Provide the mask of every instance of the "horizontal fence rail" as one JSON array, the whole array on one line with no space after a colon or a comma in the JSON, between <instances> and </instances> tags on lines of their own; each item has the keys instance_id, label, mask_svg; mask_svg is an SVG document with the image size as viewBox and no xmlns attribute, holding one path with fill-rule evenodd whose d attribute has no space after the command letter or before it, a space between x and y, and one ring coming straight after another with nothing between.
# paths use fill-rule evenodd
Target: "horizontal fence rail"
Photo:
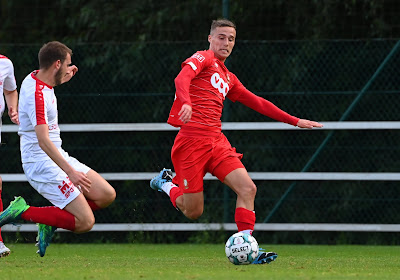
<instances>
[{"instance_id":1,"label":"horizontal fence rail","mask_svg":"<svg viewBox=\"0 0 400 280\"><path fill-rule=\"evenodd\" d=\"M257 231L313 231L336 232L348 231L349 232L400 232L400 224L347 224L301 223L256 223L254 230ZM150 223L141 224L135 223L106 224L98 223L93 226L91 231L96 232L138 231L206 231L219 231L223 230L228 231L237 231L237 227L235 223ZM2 231L7 232L34 232L38 230L37 225L33 224L25 224L17 226L11 225L5 225L2 227ZM69 231L62 229L57 229L57 232L69 232Z\"/></svg>"},{"instance_id":2,"label":"horizontal fence rail","mask_svg":"<svg viewBox=\"0 0 400 280\"><path fill-rule=\"evenodd\" d=\"M101 132L132 131L176 131L179 129L164 123L93 123L91 124L61 124L59 125L62 132ZM400 129L400 121L361 121L357 122L347 121L345 122L321 122L325 127L314 129L312 130L375 130L396 129ZM224 122L222 125L222 130L295 130L300 128L284 123L272 122ZM19 126L7 124L2 126L2 132L8 133L17 132Z\"/></svg>"},{"instance_id":3,"label":"horizontal fence rail","mask_svg":"<svg viewBox=\"0 0 400 280\"><path fill-rule=\"evenodd\" d=\"M400 181L400 173L391 173L387 172L375 173L353 172L249 172L250 177L254 180L283 181ZM101 176L107 180L112 181L139 180L149 180L160 173L158 172L134 172L126 173L120 172L122 173L100 173ZM24 174L1 174L2 180L5 182L26 182L27 180ZM215 177L208 173L204 178L206 180L219 180Z\"/></svg>"}]
</instances>

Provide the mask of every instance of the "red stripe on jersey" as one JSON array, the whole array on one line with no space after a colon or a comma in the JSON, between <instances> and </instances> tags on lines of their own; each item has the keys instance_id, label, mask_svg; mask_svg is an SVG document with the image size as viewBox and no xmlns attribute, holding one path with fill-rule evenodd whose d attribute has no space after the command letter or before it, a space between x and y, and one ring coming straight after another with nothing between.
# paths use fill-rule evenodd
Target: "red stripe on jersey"
<instances>
[{"instance_id":1,"label":"red stripe on jersey","mask_svg":"<svg viewBox=\"0 0 400 280\"><path fill-rule=\"evenodd\" d=\"M46 124L45 115L45 109L44 102L43 91L44 86L37 82L36 81L35 99L36 119L36 125L45 124Z\"/></svg>"},{"instance_id":2,"label":"red stripe on jersey","mask_svg":"<svg viewBox=\"0 0 400 280\"><path fill-rule=\"evenodd\" d=\"M8 59L6 56L2 55L0 55L0 59L3 58Z\"/></svg>"}]
</instances>

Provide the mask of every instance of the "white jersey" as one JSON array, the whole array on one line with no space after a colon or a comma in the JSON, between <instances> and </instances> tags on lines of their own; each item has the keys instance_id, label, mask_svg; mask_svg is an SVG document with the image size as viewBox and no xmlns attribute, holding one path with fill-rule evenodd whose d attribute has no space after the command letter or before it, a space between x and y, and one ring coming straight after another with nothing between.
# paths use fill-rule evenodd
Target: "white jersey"
<instances>
[{"instance_id":1,"label":"white jersey","mask_svg":"<svg viewBox=\"0 0 400 280\"><path fill-rule=\"evenodd\" d=\"M58 119L57 102L53 87L48 85L36 78L37 70L29 74L24 80L21 86L19 101L19 119L20 123L18 133L20 137L20 146L22 163L36 162L50 159L46 153L40 148L35 130L35 125L47 124L49 129L49 134L50 140L54 143L57 148L61 147L62 141L60 137L60 130L58 124Z\"/></svg>"},{"instance_id":2,"label":"white jersey","mask_svg":"<svg viewBox=\"0 0 400 280\"><path fill-rule=\"evenodd\" d=\"M1 118L4 112L5 108L5 102L3 94L4 90L10 91L14 91L17 87L15 78L14 73L14 68L12 62L6 57L2 55L0 55L0 142L1 140L1 127L2 123Z\"/></svg>"}]
</instances>

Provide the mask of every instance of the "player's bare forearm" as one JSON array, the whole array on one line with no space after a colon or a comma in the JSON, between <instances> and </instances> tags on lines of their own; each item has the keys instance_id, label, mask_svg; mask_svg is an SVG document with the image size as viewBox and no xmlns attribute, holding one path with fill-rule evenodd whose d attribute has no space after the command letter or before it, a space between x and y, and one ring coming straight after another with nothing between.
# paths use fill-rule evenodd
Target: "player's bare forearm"
<instances>
[{"instance_id":1,"label":"player's bare forearm","mask_svg":"<svg viewBox=\"0 0 400 280\"><path fill-rule=\"evenodd\" d=\"M8 114L12 122L16 124L19 124L18 113L18 94L17 90L11 91L4 90L6 103L8 108Z\"/></svg>"},{"instance_id":2,"label":"player's bare forearm","mask_svg":"<svg viewBox=\"0 0 400 280\"><path fill-rule=\"evenodd\" d=\"M49 135L48 128L47 124L36 125L35 130L38 140L40 148L65 172L68 176L71 181L75 186L80 187L84 189L89 192L89 189L91 185L91 181L90 181L85 173L77 171L66 161L52 141L50 140Z\"/></svg>"},{"instance_id":3,"label":"player's bare forearm","mask_svg":"<svg viewBox=\"0 0 400 280\"><path fill-rule=\"evenodd\" d=\"M304 119L299 119L298 123L297 124L298 127L303 128L311 129L315 127L319 128L322 127L323 127L323 125L317 122Z\"/></svg>"}]
</instances>

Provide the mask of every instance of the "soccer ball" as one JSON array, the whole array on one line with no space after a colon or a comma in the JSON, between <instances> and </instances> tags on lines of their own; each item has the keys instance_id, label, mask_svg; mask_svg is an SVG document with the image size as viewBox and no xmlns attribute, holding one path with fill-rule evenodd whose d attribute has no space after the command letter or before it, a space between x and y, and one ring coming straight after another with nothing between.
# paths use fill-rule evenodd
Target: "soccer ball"
<instances>
[{"instance_id":1,"label":"soccer ball","mask_svg":"<svg viewBox=\"0 0 400 280\"><path fill-rule=\"evenodd\" d=\"M243 232L239 232L232 235L227 241L225 247L225 251L226 255L230 262L236 265L240 265L249 264L253 262L258 255L259 249L258 243L255 238L251 235Z\"/></svg>"}]
</instances>

